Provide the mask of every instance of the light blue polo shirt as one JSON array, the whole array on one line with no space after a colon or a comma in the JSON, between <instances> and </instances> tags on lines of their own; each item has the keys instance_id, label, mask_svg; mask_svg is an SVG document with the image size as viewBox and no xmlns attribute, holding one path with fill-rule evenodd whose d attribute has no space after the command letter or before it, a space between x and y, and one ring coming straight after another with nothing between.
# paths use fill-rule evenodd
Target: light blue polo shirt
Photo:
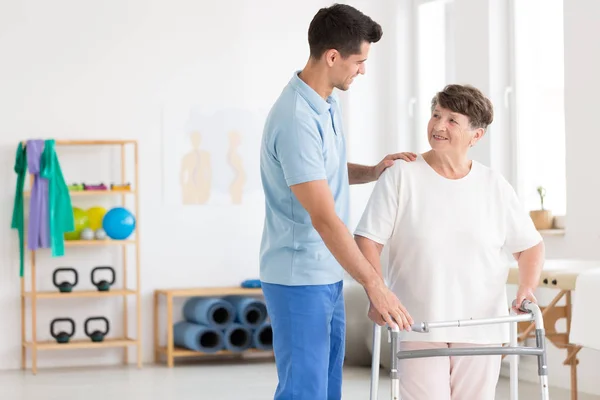
<instances>
[{"instance_id":1,"label":"light blue polo shirt","mask_svg":"<svg viewBox=\"0 0 600 400\"><path fill-rule=\"evenodd\" d=\"M266 213L260 252L260 280L269 283L288 285L312 285L336 283L344 278L344 271L312 225L310 216L291 191L290 186L310 181L326 179L335 201L335 212L348 227L349 211L349 185L345 141L342 128L342 118L338 101L333 95L325 100L298 77L298 70L286 86L273 106L266 120L261 147L260 169L266 204Z\"/></svg>"}]
</instances>

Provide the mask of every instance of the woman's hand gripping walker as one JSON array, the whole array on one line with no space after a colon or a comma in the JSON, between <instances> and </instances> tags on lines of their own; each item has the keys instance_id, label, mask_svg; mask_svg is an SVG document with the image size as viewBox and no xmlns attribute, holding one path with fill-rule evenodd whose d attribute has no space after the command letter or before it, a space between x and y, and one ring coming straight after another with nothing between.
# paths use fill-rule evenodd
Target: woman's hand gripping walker
<instances>
[{"instance_id":1,"label":"woman's hand gripping walker","mask_svg":"<svg viewBox=\"0 0 600 400\"><path fill-rule=\"evenodd\" d=\"M539 307L534 303L528 300L524 300L519 309L522 313L517 314L511 308L511 315L506 317L495 317L489 318L434 322L426 322L416 323L411 326L412 331L419 332L428 332L432 329L450 327L462 327L491 324L510 323L510 346L466 348L430 349L403 351L398 351L398 337L400 330L396 327L388 328L388 341L391 341L392 358L390 375L391 381L391 392L393 400L400 400L398 372L398 360L416 358L448 356L469 356L502 355L510 356L510 374L511 400L518 400L518 359L520 355L536 356L538 360L538 373L542 400L549 400L547 367L545 343L545 334L542 313ZM371 374L371 389L370 400L377 400L379 379L381 326L374 324L373 346ZM519 347L517 341L517 322L534 321L536 326L535 334L536 340L536 347Z\"/></svg>"}]
</instances>

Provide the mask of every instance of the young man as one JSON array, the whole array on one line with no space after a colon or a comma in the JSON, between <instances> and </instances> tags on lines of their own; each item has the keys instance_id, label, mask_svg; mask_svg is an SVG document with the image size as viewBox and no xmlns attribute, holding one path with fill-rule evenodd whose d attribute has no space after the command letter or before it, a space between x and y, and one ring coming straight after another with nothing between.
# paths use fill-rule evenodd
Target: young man
<instances>
[{"instance_id":1,"label":"young man","mask_svg":"<svg viewBox=\"0 0 600 400\"><path fill-rule=\"evenodd\" d=\"M274 346L279 382L274 399L340 399L345 340L345 317L342 287L344 269L364 287L372 305L371 319L408 329L412 320L397 298L385 285L382 279L360 251L348 229L349 185L374 181L399 158L413 160L416 154L404 153L386 156L377 166L369 167L347 163L341 113L338 102L332 94L334 88L347 91L355 77L365 73L365 63L371 44L380 41L382 28L370 18L351 6L337 4L318 11L309 27L310 58L303 70L295 73L272 108L265 125L261 151L261 175L266 201L266 216L260 255L261 282L274 334Z\"/></svg>"}]
</instances>

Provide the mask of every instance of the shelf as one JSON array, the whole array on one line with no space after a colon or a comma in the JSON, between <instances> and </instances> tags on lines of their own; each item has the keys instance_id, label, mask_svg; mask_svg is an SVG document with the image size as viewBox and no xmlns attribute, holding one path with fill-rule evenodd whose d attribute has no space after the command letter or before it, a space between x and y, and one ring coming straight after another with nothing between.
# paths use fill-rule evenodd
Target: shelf
<instances>
[{"instance_id":1,"label":"shelf","mask_svg":"<svg viewBox=\"0 0 600 400\"><path fill-rule=\"evenodd\" d=\"M132 144L136 144L136 140L132 139L118 140L119 139L109 140L62 140L58 139L60 140L55 140L55 144L60 146L71 145L119 145ZM24 146L27 142L26 140L21 142Z\"/></svg>"},{"instance_id":2,"label":"shelf","mask_svg":"<svg viewBox=\"0 0 600 400\"><path fill-rule=\"evenodd\" d=\"M233 352L224 350L213 353L209 353L199 352L179 347L174 347L173 356L178 357L203 357L233 355L231 356L240 355L252 354L261 355L267 355L272 356L274 351L268 350L249 349L241 352ZM161 354L167 354L167 347L159 347L158 351Z\"/></svg>"},{"instance_id":3,"label":"shelf","mask_svg":"<svg viewBox=\"0 0 600 400\"><path fill-rule=\"evenodd\" d=\"M174 345L173 330L174 319L173 316L173 297L215 296L220 296L235 295L250 296L255 295L259 296L263 294L262 288L246 288L238 286L233 286L229 287L207 287L154 289L154 305L153 309L154 329L154 352L155 362L159 362L161 353L165 356L167 366L171 369L174 365L174 359L178 357L194 357L237 356L237 357L249 355L273 355L273 350L260 350L253 348L245 350L241 352L233 352L224 350L213 353L200 352L180 347ZM166 327L167 335L166 344L161 345L160 336L160 312L159 308L161 295L166 297Z\"/></svg>"},{"instance_id":4,"label":"shelf","mask_svg":"<svg viewBox=\"0 0 600 400\"><path fill-rule=\"evenodd\" d=\"M104 240L65 240L64 243L66 247L90 246L121 245L135 244L138 242L135 240L113 240L108 239Z\"/></svg>"},{"instance_id":5,"label":"shelf","mask_svg":"<svg viewBox=\"0 0 600 400\"><path fill-rule=\"evenodd\" d=\"M23 297L30 298L67 298L80 298L103 297L112 297L130 295L134 295L138 293L134 290L120 290L100 291L96 290L82 291L75 291L68 293L63 293L56 291L39 291L35 293L29 292L24 293Z\"/></svg>"},{"instance_id":6,"label":"shelf","mask_svg":"<svg viewBox=\"0 0 600 400\"><path fill-rule=\"evenodd\" d=\"M204 288L191 288L169 289L160 289L155 291L159 294L176 297L181 296L215 296L238 295L263 295L262 289L258 288L227 287L219 287L215 288L209 287Z\"/></svg>"},{"instance_id":7,"label":"shelf","mask_svg":"<svg viewBox=\"0 0 600 400\"><path fill-rule=\"evenodd\" d=\"M64 240L65 247L72 247L95 246L121 246L137 244L137 242L135 239L127 240L119 240L105 239L103 240ZM24 245L27 250L29 250L27 242ZM43 250L47 248L40 248L37 250Z\"/></svg>"},{"instance_id":8,"label":"shelf","mask_svg":"<svg viewBox=\"0 0 600 400\"><path fill-rule=\"evenodd\" d=\"M542 235L551 236L561 236L565 235L565 229L542 229L537 231Z\"/></svg>"},{"instance_id":9,"label":"shelf","mask_svg":"<svg viewBox=\"0 0 600 400\"><path fill-rule=\"evenodd\" d=\"M75 190L73 191L69 191L70 197L77 197L82 196L80 197L93 196L101 196L124 195L134 195L138 193L134 190L83 190L79 191ZM23 192L25 197L30 197L32 193L28 190Z\"/></svg>"},{"instance_id":10,"label":"shelf","mask_svg":"<svg viewBox=\"0 0 600 400\"><path fill-rule=\"evenodd\" d=\"M113 140L55 140L56 145L116 145L135 144L136 140L132 139L128 139L122 140L115 139Z\"/></svg>"},{"instance_id":11,"label":"shelf","mask_svg":"<svg viewBox=\"0 0 600 400\"><path fill-rule=\"evenodd\" d=\"M66 343L58 343L54 340L45 341L34 343L28 341L23 343L24 347L33 348L40 350L52 350L75 349L111 348L112 347L125 347L138 344L137 340L129 338L108 338L101 342L93 342L89 339L76 339Z\"/></svg>"}]
</instances>

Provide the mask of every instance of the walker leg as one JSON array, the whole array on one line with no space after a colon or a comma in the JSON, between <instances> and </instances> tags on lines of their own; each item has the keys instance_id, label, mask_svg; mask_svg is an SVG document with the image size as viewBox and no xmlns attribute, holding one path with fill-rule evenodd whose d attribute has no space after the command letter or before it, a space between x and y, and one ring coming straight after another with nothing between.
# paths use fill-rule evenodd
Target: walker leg
<instances>
[{"instance_id":1,"label":"walker leg","mask_svg":"<svg viewBox=\"0 0 600 400\"><path fill-rule=\"evenodd\" d=\"M513 356L509 356L510 370L510 400L518 400L518 370L519 358L518 354ZM518 344L518 334L517 329L518 327L517 322L511 322L510 325L510 346L515 348Z\"/></svg>"},{"instance_id":2,"label":"walker leg","mask_svg":"<svg viewBox=\"0 0 600 400\"><path fill-rule=\"evenodd\" d=\"M372 355L371 377L370 396L370 400L377 400L378 396L379 375L380 363L380 357L381 335L381 327L374 322L373 334Z\"/></svg>"},{"instance_id":3,"label":"walker leg","mask_svg":"<svg viewBox=\"0 0 600 400\"><path fill-rule=\"evenodd\" d=\"M549 376L545 375L540 377L540 386L542 394L541 399L544 400L549 400L549 392L548 381L548 377Z\"/></svg>"},{"instance_id":4,"label":"walker leg","mask_svg":"<svg viewBox=\"0 0 600 400\"><path fill-rule=\"evenodd\" d=\"M391 358L392 356L391 365L390 377L391 383L391 400L400 400L399 386L398 367L398 331L390 330L391 334Z\"/></svg>"},{"instance_id":5,"label":"walker leg","mask_svg":"<svg viewBox=\"0 0 600 400\"><path fill-rule=\"evenodd\" d=\"M536 331L536 344L538 348L544 349L544 352L538 356L538 373L540 382L541 398L543 400L549 400L548 371L546 355L545 348L545 330L542 328L538 328Z\"/></svg>"}]
</instances>

